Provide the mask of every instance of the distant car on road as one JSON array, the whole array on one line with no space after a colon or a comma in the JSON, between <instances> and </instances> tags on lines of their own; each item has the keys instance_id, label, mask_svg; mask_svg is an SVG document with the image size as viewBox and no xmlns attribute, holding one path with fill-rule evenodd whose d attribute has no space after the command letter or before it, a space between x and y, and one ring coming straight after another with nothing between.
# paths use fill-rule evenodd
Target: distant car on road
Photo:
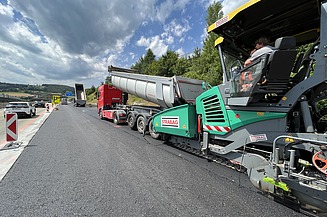
<instances>
[{"instance_id":1,"label":"distant car on road","mask_svg":"<svg viewBox=\"0 0 327 217\"><path fill-rule=\"evenodd\" d=\"M45 108L45 102L43 101L35 101L34 106L37 108Z\"/></svg>"},{"instance_id":2,"label":"distant car on road","mask_svg":"<svg viewBox=\"0 0 327 217\"><path fill-rule=\"evenodd\" d=\"M61 101L62 106L63 105L67 105L67 98L62 98Z\"/></svg>"},{"instance_id":3,"label":"distant car on road","mask_svg":"<svg viewBox=\"0 0 327 217\"><path fill-rule=\"evenodd\" d=\"M36 115L36 109L34 105L33 105L29 102L9 102L6 106L4 110L4 117L5 117L7 113L15 113L19 116L32 117Z\"/></svg>"}]
</instances>

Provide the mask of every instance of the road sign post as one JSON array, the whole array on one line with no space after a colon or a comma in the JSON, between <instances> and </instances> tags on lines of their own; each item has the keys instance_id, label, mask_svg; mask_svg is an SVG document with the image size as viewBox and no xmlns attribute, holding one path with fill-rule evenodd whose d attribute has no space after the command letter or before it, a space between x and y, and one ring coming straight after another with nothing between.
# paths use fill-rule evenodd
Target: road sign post
<instances>
[{"instance_id":1,"label":"road sign post","mask_svg":"<svg viewBox=\"0 0 327 217\"><path fill-rule=\"evenodd\" d=\"M10 113L6 114L6 138L7 142L13 142L17 141L18 137L18 127L17 114L15 113Z\"/></svg>"}]
</instances>

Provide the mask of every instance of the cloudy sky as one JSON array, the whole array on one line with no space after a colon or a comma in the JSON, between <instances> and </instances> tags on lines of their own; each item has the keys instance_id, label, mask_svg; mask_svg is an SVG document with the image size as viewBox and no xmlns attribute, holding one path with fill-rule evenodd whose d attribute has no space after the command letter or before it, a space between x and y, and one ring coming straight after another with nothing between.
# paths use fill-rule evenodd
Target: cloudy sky
<instances>
[{"instance_id":1,"label":"cloudy sky","mask_svg":"<svg viewBox=\"0 0 327 217\"><path fill-rule=\"evenodd\" d=\"M166 53L167 49L176 51L181 55L186 55L193 52L196 47L202 48L202 42L206 33L206 22L207 6L215 0L94 0L53 0L49 1L35 0L0 0L0 82L27 84L60 84L72 86L76 83L84 83L86 88L99 85L108 75L107 66L111 65L128 68L138 60L149 48L153 51L157 58ZM225 15L248 0L223 0L222 4Z\"/></svg>"}]
</instances>

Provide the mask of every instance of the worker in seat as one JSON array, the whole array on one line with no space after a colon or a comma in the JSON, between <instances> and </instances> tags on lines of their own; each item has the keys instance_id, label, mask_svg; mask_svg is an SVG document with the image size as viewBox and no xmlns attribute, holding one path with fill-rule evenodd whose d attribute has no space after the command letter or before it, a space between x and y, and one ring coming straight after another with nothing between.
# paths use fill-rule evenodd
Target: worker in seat
<instances>
[{"instance_id":1,"label":"worker in seat","mask_svg":"<svg viewBox=\"0 0 327 217\"><path fill-rule=\"evenodd\" d=\"M269 44L269 40L265 37L260 37L255 43L255 49L251 51L250 56L244 63L244 67L246 67L259 60L259 58L264 56L264 55L272 53L275 49L271 46ZM253 85L253 73L252 68L249 68L249 70L243 71L240 76L240 80L239 82L241 86L240 91L243 92L249 91L250 89Z\"/></svg>"},{"instance_id":2,"label":"worker in seat","mask_svg":"<svg viewBox=\"0 0 327 217\"><path fill-rule=\"evenodd\" d=\"M245 67L249 65L254 61L265 54L267 54L271 53L274 49L275 48L269 45L269 40L265 37L260 37L255 43L255 49L251 51L250 56L245 62L244 65Z\"/></svg>"},{"instance_id":3,"label":"worker in seat","mask_svg":"<svg viewBox=\"0 0 327 217\"><path fill-rule=\"evenodd\" d=\"M276 39L275 44L275 49L270 55L267 64L266 72L263 73L263 77L262 84L266 84L267 80L271 83L279 84L283 83L284 84L288 84L290 80L290 74L294 65L297 51L296 50L296 39L291 36L287 36Z\"/></svg>"}]
</instances>

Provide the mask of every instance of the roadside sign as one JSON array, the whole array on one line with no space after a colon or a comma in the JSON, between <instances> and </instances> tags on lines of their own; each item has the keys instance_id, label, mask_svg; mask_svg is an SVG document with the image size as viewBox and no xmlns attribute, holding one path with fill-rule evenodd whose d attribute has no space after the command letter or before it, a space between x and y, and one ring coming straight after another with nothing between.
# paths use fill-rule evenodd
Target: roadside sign
<instances>
[{"instance_id":1,"label":"roadside sign","mask_svg":"<svg viewBox=\"0 0 327 217\"><path fill-rule=\"evenodd\" d=\"M53 95L52 100L53 104L60 104L61 100L59 95Z\"/></svg>"},{"instance_id":2,"label":"roadside sign","mask_svg":"<svg viewBox=\"0 0 327 217\"><path fill-rule=\"evenodd\" d=\"M6 114L6 138L7 142L12 142L17 141L18 137L18 135L17 128L18 130L17 114L15 113L10 113Z\"/></svg>"},{"instance_id":3,"label":"roadside sign","mask_svg":"<svg viewBox=\"0 0 327 217\"><path fill-rule=\"evenodd\" d=\"M72 96L72 92L71 91L67 91L66 94L66 96Z\"/></svg>"}]
</instances>

